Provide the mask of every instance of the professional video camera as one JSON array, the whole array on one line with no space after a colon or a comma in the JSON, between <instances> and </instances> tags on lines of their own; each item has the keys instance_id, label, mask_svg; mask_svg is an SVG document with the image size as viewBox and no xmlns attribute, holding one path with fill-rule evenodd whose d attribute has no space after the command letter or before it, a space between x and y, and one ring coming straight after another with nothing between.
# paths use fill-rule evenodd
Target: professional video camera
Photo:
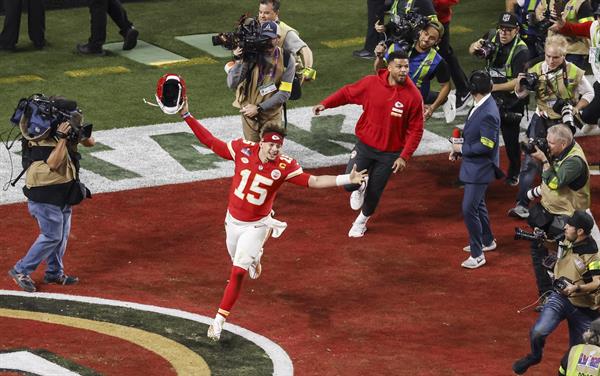
<instances>
[{"instance_id":1,"label":"professional video camera","mask_svg":"<svg viewBox=\"0 0 600 376\"><path fill-rule=\"evenodd\" d=\"M409 51L413 44L418 38L419 32L425 28L429 23L428 18L418 13L411 11L407 13L403 13L399 15L393 15L390 21L386 26L386 37L385 44L387 48L395 43L399 45L402 50Z\"/></svg>"},{"instance_id":2,"label":"professional video camera","mask_svg":"<svg viewBox=\"0 0 600 376\"><path fill-rule=\"evenodd\" d=\"M484 40L479 48L476 48L473 53L473 55L482 59L491 59L493 55L494 55L498 48L497 44L489 40Z\"/></svg>"},{"instance_id":3,"label":"professional video camera","mask_svg":"<svg viewBox=\"0 0 600 376\"><path fill-rule=\"evenodd\" d=\"M27 137L31 139L42 139L48 137L65 137L57 132L58 125L64 122L69 122L71 129L66 137L69 141L75 143L91 137L93 124L81 124L81 110L77 108L77 102L59 97L47 97L42 94L34 94L28 98L24 98L20 99L14 112L9 120L16 126L21 126L23 133L27 133ZM23 115L27 120L27 124L20 125Z\"/></svg>"},{"instance_id":4,"label":"professional video camera","mask_svg":"<svg viewBox=\"0 0 600 376\"><path fill-rule=\"evenodd\" d=\"M539 77L537 73L531 72L527 72L529 73L525 73L525 77L522 77L519 81L519 85L523 88L530 91L535 91L537 88L539 84Z\"/></svg>"},{"instance_id":5,"label":"professional video camera","mask_svg":"<svg viewBox=\"0 0 600 376\"><path fill-rule=\"evenodd\" d=\"M212 44L216 46L220 45L229 50L233 50L238 47L243 50L243 54L242 58L247 61L256 61L259 53L268 49L271 45L270 39L261 35L261 26L259 21L247 15L242 15L239 20L237 26L233 32L220 33L212 37Z\"/></svg>"},{"instance_id":6,"label":"professional video camera","mask_svg":"<svg viewBox=\"0 0 600 376\"><path fill-rule=\"evenodd\" d=\"M549 148L548 143L546 139L541 137L539 138L529 138L527 142L521 142L520 145L522 151L526 154L531 154L536 151L535 147L539 148L547 157L549 154Z\"/></svg>"},{"instance_id":7,"label":"professional video camera","mask_svg":"<svg viewBox=\"0 0 600 376\"><path fill-rule=\"evenodd\" d=\"M567 100L560 98L555 102L552 108L554 112L561 115L562 119L562 123L570 127L574 131L576 130L575 127L582 129L583 125L573 114L573 107L571 103Z\"/></svg>"}]
</instances>

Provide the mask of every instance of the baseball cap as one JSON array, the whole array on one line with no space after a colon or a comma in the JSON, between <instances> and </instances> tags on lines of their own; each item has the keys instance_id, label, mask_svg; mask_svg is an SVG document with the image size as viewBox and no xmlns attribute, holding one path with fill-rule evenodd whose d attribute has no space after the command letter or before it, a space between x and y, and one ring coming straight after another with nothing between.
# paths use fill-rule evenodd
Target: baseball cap
<instances>
[{"instance_id":1,"label":"baseball cap","mask_svg":"<svg viewBox=\"0 0 600 376\"><path fill-rule=\"evenodd\" d=\"M586 234L590 234L591 231L594 225L594 221L592 217L585 211L581 210L577 210L571 217L567 219L567 224L571 225L577 229L583 229Z\"/></svg>"},{"instance_id":2,"label":"baseball cap","mask_svg":"<svg viewBox=\"0 0 600 376\"><path fill-rule=\"evenodd\" d=\"M273 21L266 21L261 24L261 36L265 36L269 38L277 38L277 24Z\"/></svg>"},{"instance_id":3,"label":"baseball cap","mask_svg":"<svg viewBox=\"0 0 600 376\"><path fill-rule=\"evenodd\" d=\"M511 28L515 28L519 26L518 20L517 20L516 16L508 12L505 12L500 15L498 23L498 26L508 27Z\"/></svg>"}]
</instances>

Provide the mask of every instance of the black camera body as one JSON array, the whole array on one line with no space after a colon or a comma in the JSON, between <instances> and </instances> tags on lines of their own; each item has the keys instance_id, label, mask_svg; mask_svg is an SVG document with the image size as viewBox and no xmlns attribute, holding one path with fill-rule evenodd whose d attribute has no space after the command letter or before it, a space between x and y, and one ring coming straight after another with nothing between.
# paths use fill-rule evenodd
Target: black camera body
<instances>
[{"instance_id":1,"label":"black camera body","mask_svg":"<svg viewBox=\"0 0 600 376\"><path fill-rule=\"evenodd\" d=\"M520 145L522 151L526 154L533 154L536 150L535 146L542 151L546 156L549 156L549 146L546 138L529 138L527 142L521 142Z\"/></svg>"},{"instance_id":2,"label":"black camera body","mask_svg":"<svg viewBox=\"0 0 600 376\"><path fill-rule=\"evenodd\" d=\"M531 91L535 91L537 88L539 84L539 77L537 73L530 72L526 73L525 72L525 77L522 77L519 81L519 85L527 90Z\"/></svg>"},{"instance_id":3,"label":"black camera body","mask_svg":"<svg viewBox=\"0 0 600 376\"><path fill-rule=\"evenodd\" d=\"M247 15L242 15L239 20L236 29L232 32L220 33L212 37L212 44L215 46L222 46L229 50L233 50L239 47L243 50L243 54L242 58L247 61L256 61L259 54L272 46L270 38L265 37L261 35L261 26L259 21Z\"/></svg>"},{"instance_id":4,"label":"black camera body","mask_svg":"<svg viewBox=\"0 0 600 376\"><path fill-rule=\"evenodd\" d=\"M554 279L552 284L553 288L555 291L560 293L566 288L573 283L570 279L564 276L561 276L560 278Z\"/></svg>"},{"instance_id":5,"label":"black camera body","mask_svg":"<svg viewBox=\"0 0 600 376\"><path fill-rule=\"evenodd\" d=\"M491 59L492 57L498 49L498 45L495 43L489 40L484 40L479 48L474 49L474 55L479 58L484 59Z\"/></svg>"},{"instance_id":6,"label":"black camera body","mask_svg":"<svg viewBox=\"0 0 600 376\"><path fill-rule=\"evenodd\" d=\"M76 143L91 137L93 124L81 124L81 111L78 107L75 101L59 98L46 97L42 94L34 94L27 98L20 99L10 119L15 126L19 126L22 117L25 116L28 136L32 138L46 134L50 137L60 137L67 138L69 142ZM68 122L72 128L66 136L57 131L58 125L64 122Z\"/></svg>"}]
</instances>

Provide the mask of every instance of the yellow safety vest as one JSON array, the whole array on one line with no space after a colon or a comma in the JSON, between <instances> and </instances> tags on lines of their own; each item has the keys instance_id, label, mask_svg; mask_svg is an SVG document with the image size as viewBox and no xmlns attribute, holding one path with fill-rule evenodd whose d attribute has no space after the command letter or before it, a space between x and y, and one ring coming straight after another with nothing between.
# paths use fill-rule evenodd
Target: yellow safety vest
<instances>
[{"instance_id":1,"label":"yellow safety vest","mask_svg":"<svg viewBox=\"0 0 600 376\"><path fill-rule=\"evenodd\" d=\"M549 118L554 120L561 119L561 115L553 111L552 106L558 98L566 99L570 100L575 99L576 94L576 90L585 72L570 62L566 62L566 80L563 73L557 72L553 73L553 79L548 80L548 74L542 74L542 61L528 70L539 75L539 84L536 90L536 101L538 109L546 113Z\"/></svg>"},{"instance_id":2,"label":"yellow safety vest","mask_svg":"<svg viewBox=\"0 0 600 376\"><path fill-rule=\"evenodd\" d=\"M562 18L564 22L581 23L594 20L594 17L586 17L579 19L577 18L577 14L582 4L588 0L570 0L565 4ZM571 37L567 36L566 38L569 43L567 50L567 54L588 55L589 50L589 39L580 37ZM550 9L553 9L556 0L551 0L549 5ZM548 35L556 34L551 31L548 31Z\"/></svg>"},{"instance_id":3,"label":"yellow safety vest","mask_svg":"<svg viewBox=\"0 0 600 376\"><path fill-rule=\"evenodd\" d=\"M600 347L589 344L580 344L572 347L569 352L567 368L565 371L562 367L559 370L560 373L567 376L600 376Z\"/></svg>"}]
</instances>

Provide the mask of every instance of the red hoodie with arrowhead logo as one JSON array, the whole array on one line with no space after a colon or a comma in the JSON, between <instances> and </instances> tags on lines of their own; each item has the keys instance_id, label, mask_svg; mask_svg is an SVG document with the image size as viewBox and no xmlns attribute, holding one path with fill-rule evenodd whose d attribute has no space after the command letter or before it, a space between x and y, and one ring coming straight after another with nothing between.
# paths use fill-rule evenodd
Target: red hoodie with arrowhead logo
<instances>
[{"instance_id":1,"label":"red hoodie with arrowhead logo","mask_svg":"<svg viewBox=\"0 0 600 376\"><path fill-rule=\"evenodd\" d=\"M405 84L391 86L388 82L389 73L387 69L380 69L377 75L370 75L352 84L346 85L321 102L327 109L348 104L362 105L363 113L356 124L355 133L359 140L365 144L381 151L392 152L402 151L400 155L404 160L408 161L417 148L423 134L423 104L421 94L412 81L407 76Z\"/></svg>"}]
</instances>

